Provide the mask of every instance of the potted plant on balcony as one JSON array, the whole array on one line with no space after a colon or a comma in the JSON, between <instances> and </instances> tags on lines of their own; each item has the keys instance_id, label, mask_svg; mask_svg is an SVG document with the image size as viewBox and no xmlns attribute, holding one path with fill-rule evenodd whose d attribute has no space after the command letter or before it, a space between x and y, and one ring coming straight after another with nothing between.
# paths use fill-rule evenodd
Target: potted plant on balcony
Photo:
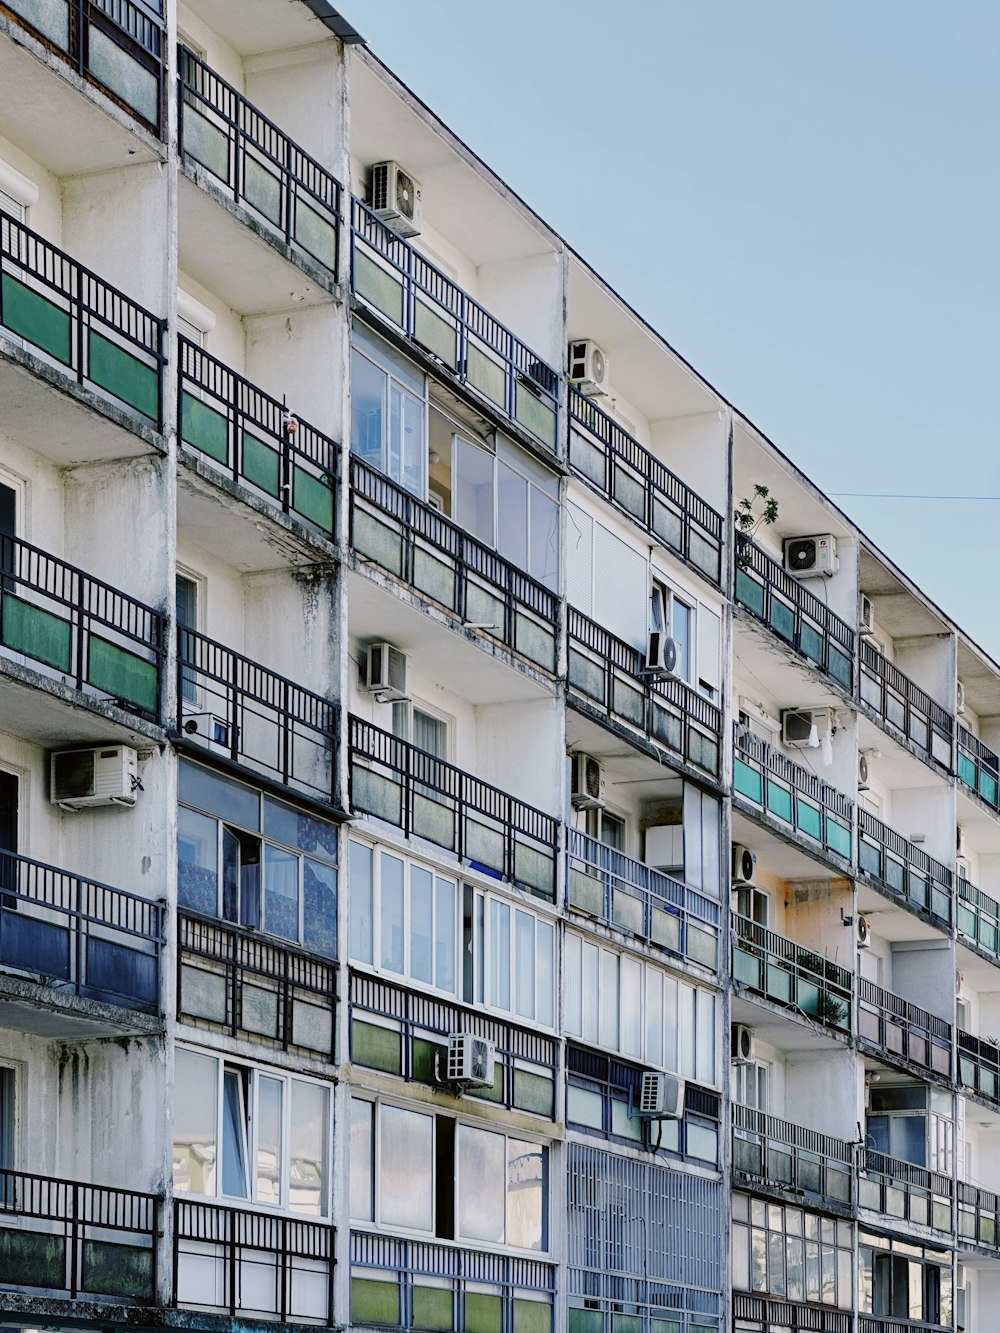
<instances>
[{"instance_id":1,"label":"potted plant on balcony","mask_svg":"<svg viewBox=\"0 0 1000 1333\"><path fill-rule=\"evenodd\" d=\"M749 563L749 547L761 527L772 526L777 519L779 510L777 499L770 495L769 488L765 485L758 483L753 486L753 496L741 498L734 511L734 520L736 532L736 561L739 568L746 568Z\"/></svg>"}]
</instances>

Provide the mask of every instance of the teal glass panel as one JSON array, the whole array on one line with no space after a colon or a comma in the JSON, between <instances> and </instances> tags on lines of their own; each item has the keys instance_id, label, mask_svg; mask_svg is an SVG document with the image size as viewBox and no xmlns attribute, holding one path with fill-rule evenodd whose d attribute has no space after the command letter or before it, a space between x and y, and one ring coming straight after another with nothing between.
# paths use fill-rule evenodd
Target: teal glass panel
<instances>
[{"instance_id":1,"label":"teal glass panel","mask_svg":"<svg viewBox=\"0 0 1000 1333\"><path fill-rule=\"evenodd\" d=\"M758 805L763 805L763 786L761 773L737 757L734 764L734 787L736 791Z\"/></svg>"},{"instance_id":2,"label":"teal glass panel","mask_svg":"<svg viewBox=\"0 0 1000 1333\"><path fill-rule=\"evenodd\" d=\"M295 512L327 533L332 534L334 526L334 489L332 479L326 476L318 477L298 467L293 467L292 483L293 487L293 495L292 506Z\"/></svg>"},{"instance_id":3,"label":"teal glass panel","mask_svg":"<svg viewBox=\"0 0 1000 1333\"><path fill-rule=\"evenodd\" d=\"M767 798L766 807L769 813L790 824L792 823L793 806L792 795L790 789L781 785L769 777L767 783Z\"/></svg>"},{"instance_id":4,"label":"teal glass panel","mask_svg":"<svg viewBox=\"0 0 1000 1333\"><path fill-rule=\"evenodd\" d=\"M116 344L91 329L88 343L89 349L88 364L90 380L151 419L156 420L159 415L159 378L156 371Z\"/></svg>"},{"instance_id":5,"label":"teal glass panel","mask_svg":"<svg viewBox=\"0 0 1000 1333\"><path fill-rule=\"evenodd\" d=\"M790 642L794 639L795 618L793 609L772 595L769 622L772 629L780 636Z\"/></svg>"},{"instance_id":6,"label":"teal glass panel","mask_svg":"<svg viewBox=\"0 0 1000 1333\"><path fill-rule=\"evenodd\" d=\"M155 714L158 700L158 672L154 664L92 633L88 642L87 680L91 685L115 698L120 698L149 713Z\"/></svg>"},{"instance_id":7,"label":"teal glass panel","mask_svg":"<svg viewBox=\"0 0 1000 1333\"><path fill-rule=\"evenodd\" d=\"M852 834L850 826L833 817L828 815L827 820L827 846L834 852L846 859L850 859L852 854Z\"/></svg>"},{"instance_id":8,"label":"teal glass panel","mask_svg":"<svg viewBox=\"0 0 1000 1333\"><path fill-rule=\"evenodd\" d=\"M803 833L818 840L822 839L822 812L819 806L813 804L800 796L796 804L796 823L799 830Z\"/></svg>"},{"instance_id":9,"label":"teal glass panel","mask_svg":"<svg viewBox=\"0 0 1000 1333\"><path fill-rule=\"evenodd\" d=\"M7 273L3 273L0 279L0 313L4 327L68 366L71 359L71 319L69 313Z\"/></svg>"},{"instance_id":10,"label":"teal glass panel","mask_svg":"<svg viewBox=\"0 0 1000 1333\"><path fill-rule=\"evenodd\" d=\"M764 587L745 570L738 567L736 573L735 590L736 600L760 618L764 619L764 604L765 600Z\"/></svg>"},{"instance_id":11,"label":"teal glass panel","mask_svg":"<svg viewBox=\"0 0 1000 1333\"><path fill-rule=\"evenodd\" d=\"M823 659L823 634L813 626L804 622L801 627L800 638L800 647L803 654L816 664L822 665Z\"/></svg>"},{"instance_id":12,"label":"teal glass panel","mask_svg":"<svg viewBox=\"0 0 1000 1333\"><path fill-rule=\"evenodd\" d=\"M245 430L242 441L242 474L249 483L276 499L280 496L280 456L279 451Z\"/></svg>"},{"instance_id":13,"label":"teal glass panel","mask_svg":"<svg viewBox=\"0 0 1000 1333\"><path fill-rule=\"evenodd\" d=\"M963 751L959 751L957 773L959 780L974 790L977 790L977 781L976 766L972 757Z\"/></svg>"},{"instance_id":14,"label":"teal glass panel","mask_svg":"<svg viewBox=\"0 0 1000 1333\"><path fill-rule=\"evenodd\" d=\"M69 623L45 609L33 605L9 593L4 593L0 607L2 618L2 641L7 648L67 673L71 671L72 653L72 631Z\"/></svg>"},{"instance_id":15,"label":"teal glass panel","mask_svg":"<svg viewBox=\"0 0 1000 1333\"><path fill-rule=\"evenodd\" d=\"M979 793L986 802L992 806L997 806L998 788L997 778L983 767L980 771L979 780Z\"/></svg>"},{"instance_id":16,"label":"teal glass panel","mask_svg":"<svg viewBox=\"0 0 1000 1333\"><path fill-rule=\"evenodd\" d=\"M851 657L847 655L840 649L831 643L829 650L828 674L847 689L851 691L853 684L853 662Z\"/></svg>"},{"instance_id":17,"label":"teal glass panel","mask_svg":"<svg viewBox=\"0 0 1000 1333\"><path fill-rule=\"evenodd\" d=\"M181 402L181 440L219 463L227 464L229 460L228 435L228 425L225 415L184 390Z\"/></svg>"}]
</instances>

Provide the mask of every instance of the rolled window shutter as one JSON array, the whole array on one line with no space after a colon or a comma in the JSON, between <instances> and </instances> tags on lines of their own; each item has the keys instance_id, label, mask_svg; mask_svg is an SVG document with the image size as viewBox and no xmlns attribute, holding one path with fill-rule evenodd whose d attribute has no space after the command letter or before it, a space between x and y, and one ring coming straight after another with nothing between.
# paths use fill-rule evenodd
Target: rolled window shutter
<instances>
[{"instance_id":1,"label":"rolled window shutter","mask_svg":"<svg viewBox=\"0 0 1000 1333\"><path fill-rule=\"evenodd\" d=\"M697 652L696 677L717 691L721 688L721 621L717 613L706 606L699 604L697 611Z\"/></svg>"}]
</instances>

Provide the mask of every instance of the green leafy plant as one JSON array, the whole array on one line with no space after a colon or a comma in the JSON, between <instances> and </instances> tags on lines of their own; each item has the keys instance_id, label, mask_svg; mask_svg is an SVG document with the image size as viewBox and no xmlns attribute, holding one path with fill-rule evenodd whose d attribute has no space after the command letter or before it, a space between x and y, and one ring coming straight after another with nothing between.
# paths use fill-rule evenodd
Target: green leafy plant
<instances>
[{"instance_id":1,"label":"green leafy plant","mask_svg":"<svg viewBox=\"0 0 1000 1333\"><path fill-rule=\"evenodd\" d=\"M779 508L777 499L770 495L769 488L761 484L754 484L752 497L743 497L738 503L734 513L734 520L740 535L751 541L761 527L772 526L777 519Z\"/></svg>"}]
</instances>

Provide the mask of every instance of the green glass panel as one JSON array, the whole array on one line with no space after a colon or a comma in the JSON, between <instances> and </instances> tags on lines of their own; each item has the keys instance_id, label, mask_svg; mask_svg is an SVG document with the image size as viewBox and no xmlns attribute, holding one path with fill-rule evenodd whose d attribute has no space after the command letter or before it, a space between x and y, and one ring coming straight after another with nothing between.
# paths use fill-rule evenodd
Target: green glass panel
<instances>
[{"instance_id":1,"label":"green glass panel","mask_svg":"<svg viewBox=\"0 0 1000 1333\"><path fill-rule=\"evenodd\" d=\"M456 366L457 350L457 336L455 327L428 306L425 302L418 300L415 309L415 339L453 370Z\"/></svg>"},{"instance_id":2,"label":"green glass panel","mask_svg":"<svg viewBox=\"0 0 1000 1333\"><path fill-rule=\"evenodd\" d=\"M519 886L528 888L537 895L552 900L555 892L555 859L553 853L536 848L516 837L514 849L514 879Z\"/></svg>"},{"instance_id":3,"label":"green glass panel","mask_svg":"<svg viewBox=\"0 0 1000 1333\"><path fill-rule=\"evenodd\" d=\"M243 194L247 203L277 227L282 227L282 191L280 179L267 167L252 155L248 154L244 158Z\"/></svg>"},{"instance_id":4,"label":"green glass panel","mask_svg":"<svg viewBox=\"0 0 1000 1333\"><path fill-rule=\"evenodd\" d=\"M152 1250L129 1245L95 1240L85 1240L82 1247L82 1286L85 1292L151 1300L154 1294L152 1287Z\"/></svg>"},{"instance_id":5,"label":"green glass panel","mask_svg":"<svg viewBox=\"0 0 1000 1333\"><path fill-rule=\"evenodd\" d=\"M796 804L796 820L798 829L805 834L818 840L822 839L822 813L821 808L806 801L801 795Z\"/></svg>"},{"instance_id":6,"label":"green glass panel","mask_svg":"<svg viewBox=\"0 0 1000 1333\"><path fill-rule=\"evenodd\" d=\"M503 1306L501 1296L482 1292L467 1292L465 1298L465 1333L503 1333Z\"/></svg>"},{"instance_id":7,"label":"green glass panel","mask_svg":"<svg viewBox=\"0 0 1000 1333\"><path fill-rule=\"evenodd\" d=\"M757 990L761 989L761 967L762 961L759 955L749 952L749 946L738 945L734 953L733 966L735 979L745 985Z\"/></svg>"},{"instance_id":8,"label":"green glass panel","mask_svg":"<svg viewBox=\"0 0 1000 1333\"><path fill-rule=\"evenodd\" d=\"M980 779L979 790L980 794L986 802L993 806L997 805L998 786L997 779L985 769L980 770Z\"/></svg>"},{"instance_id":9,"label":"green glass panel","mask_svg":"<svg viewBox=\"0 0 1000 1333\"><path fill-rule=\"evenodd\" d=\"M513 1103L516 1108L551 1118L553 1114L554 1102L554 1085L552 1076L543 1076L516 1067L514 1074L514 1092Z\"/></svg>"},{"instance_id":10,"label":"green glass panel","mask_svg":"<svg viewBox=\"0 0 1000 1333\"><path fill-rule=\"evenodd\" d=\"M641 691L615 676L612 683L612 699L611 704L613 713L638 727L643 727L645 722L645 696Z\"/></svg>"},{"instance_id":11,"label":"green glass panel","mask_svg":"<svg viewBox=\"0 0 1000 1333\"><path fill-rule=\"evenodd\" d=\"M355 811L374 815L396 825L402 825L402 789L400 783L391 778L375 772L361 764L353 763L351 769L351 801Z\"/></svg>"},{"instance_id":12,"label":"green glass panel","mask_svg":"<svg viewBox=\"0 0 1000 1333\"><path fill-rule=\"evenodd\" d=\"M840 822L829 815L827 821L827 844L830 849L844 857L850 859L852 852L852 834L849 826Z\"/></svg>"},{"instance_id":13,"label":"green glass panel","mask_svg":"<svg viewBox=\"0 0 1000 1333\"><path fill-rule=\"evenodd\" d=\"M353 509L351 543L355 551L373 561L397 576L401 576L403 565L403 546L401 533L355 505Z\"/></svg>"},{"instance_id":14,"label":"green glass panel","mask_svg":"<svg viewBox=\"0 0 1000 1333\"><path fill-rule=\"evenodd\" d=\"M736 791L757 805L763 805L763 786L761 773L737 757L734 763L734 787Z\"/></svg>"},{"instance_id":15,"label":"green glass panel","mask_svg":"<svg viewBox=\"0 0 1000 1333\"><path fill-rule=\"evenodd\" d=\"M183 390L181 404L181 436L182 441L224 465L229 462L228 425L225 415L188 392Z\"/></svg>"},{"instance_id":16,"label":"green glass panel","mask_svg":"<svg viewBox=\"0 0 1000 1333\"><path fill-rule=\"evenodd\" d=\"M977 785L976 778L976 766L974 760L966 753L959 751L957 773L961 782L975 790Z\"/></svg>"},{"instance_id":17,"label":"green glass panel","mask_svg":"<svg viewBox=\"0 0 1000 1333\"><path fill-rule=\"evenodd\" d=\"M599 1310L570 1309L568 1313L568 1333L603 1333L603 1312Z\"/></svg>"},{"instance_id":18,"label":"green glass panel","mask_svg":"<svg viewBox=\"0 0 1000 1333\"><path fill-rule=\"evenodd\" d=\"M552 1333L552 1307L547 1303L522 1299L515 1297L513 1301L513 1333Z\"/></svg>"},{"instance_id":19,"label":"green glass panel","mask_svg":"<svg viewBox=\"0 0 1000 1333\"><path fill-rule=\"evenodd\" d=\"M517 652L547 671L554 672L556 661L556 642L553 633L531 617L516 611L514 618L514 647Z\"/></svg>"},{"instance_id":20,"label":"green glass panel","mask_svg":"<svg viewBox=\"0 0 1000 1333\"><path fill-rule=\"evenodd\" d=\"M476 1098L499 1104L504 1103L505 1071L502 1062L498 1060L495 1065L494 1080L492 1087L471 1090L469 1095Z\"/></svg>"},{"instance_id":21,"label":"green glass panel","mask_svg":"<svg viewBox=\"0 0 1000 1333\"><path fill-rule=\"evenodd\" d=\"M817 629L808 623L804 623L801 628L800 639L800 647L805 656L817 664L822 665L823 655L823 636Z\"/></svg>"},{"instance_id":22,"label":"green glass panel","mask_svg":"<svg viewBox=\"0 0 1000 1333\"><path fill-rule=\"evenodd\" d=\"M770 624L772 629L783 638L790 642L794 639L794 611L775 597L772 597L770 612Z\"/></svg>"},{"instance_id":23,"label":"green glass panel","mask_svg":"<svg viewBox=\"0 0 1000 1333\"><path fill-rule=\"evenodd\" d=\"M500 407L506 407L506 373L504 368L488 356L474 344L468 346L467 379L471 384Z\"/></svg>"},{"instance_id":24,"label":"green glass panel","mask_svg":"<svg viewBox=\"0 0 1000 1333\"><path fill-rule=\"evenodd\" d=\"M666 1319L650 1318L649 1333L681 1333L681 1325L680 1321L672 1319ZM712 1330L706 1330L706 1333L715 1333L714 1329Z\"/></svg>"},{"instance_id":25,"label":"green glass panel","mask_svg":"<svg viewBox=\"0 0 1000 1333\"><path fill-rule=\"evenodd\" d=\"M446 1055L446 1046L421 1038L414 1038L412 1048L412 1071L414 1079L422 1083L435 1084L439 1081L436 1071L436 1066L440 1066Z\"/></svg>"},{"instance_id":26,"label":"green glass panel","mask_svg":"<svg viewBox=\"0 0 1000 1333\"><path fill-rule=\"evenodd\" d=\"M768 778L767 783L767 798L766 807L768 812L788 823L792 823L792 795L789 789Z\"/></svg>"},{"instance_id":27,"label":"green glass panel","mask_svg":"<svg viewBox=\"0 0 1000 1333\"><path fill-rule=\"evenodd\" d=\"M746 570L738 568L736 572L735 589L736 600L741 604L760 618L764 618L764 604L765 598L763 585L756 581Z\"/></svg>"},{"instance_id":28,"label":"green glass panel","mask_svg":"<svg viewBox=\"0 0 1000 1333\"><path fill-rule=\"evenodd\" d=\"M612 1333L643 1333L643 1317L638 1314L614 1314L612 1325Z\"/></svg>"},{"instance_id":29,"label":"green glass panel","mask_svg":"<svg viewBox=\"0 0 1000 1333\"><path fill-rule=\"evenodd\" d=\"M568 871L567 886L567 894L569 902L598 917L604 916L604 885L601 879L578 868L571 866Z\"/></svg>"},{"instance_id":30,"label":"green glass panel","mask_svg":"<svg viewBox=\"0 0 1000 1333\"><path fill-rule=\"evenodd\" d=\"M831 643L829 651L828 674L847 689L851 690L853 686L853 663L851 657Z\"/></svg>"},{"instance_id":31,"label":"green glass panel","mask_svg":"<svg viewBox=\"0 0 1000 1333\"><path fill-rule=\"evenodd\" d=\"M183 144L185 156L191 157L224 183L229 183L229 143L226 134L197 111L191 101L185 98L183 113Z\"/></svg>"},{"instance_id":32,"label":"green glass panel","mask_svg":"<svg viewBox=\"0 0 1000 1333\"><path fill-rule=\"evenodd\" d=\"M453 1313L453 1295L451 1289L421 1286L414 1284L412 1291L412 1327L416 1329L437 1330L451 1330L454 1324Z\"/></svg>"},{"instance_id":33,"label":"green glass panel","mask_svg":"<svg viewBox=\"0 0 1000 1333\"><path fill-rule=\"evenodd\" d=\"M62 1236L16 1230L5 1227L0 1231L0 1283L17 1286L47 1288L58 1292L64 1290L66 1283L66 1242Z\"/></svg>"},{"instance_id":34,"label":"green glass panel","mask_svg":"<svg viewBox=\"0 0 1000 1333\"><path fill-rule=\"evenodd\" d=\"M399 1032L354 1019L351 1026L351 1058L355 1063L399 1075L402 1071L401 1038Z\"/></svg>"},{"instance_id":35,"label":"green glass panel","mask_svg":"<svg viewBox=\"0 0 1000 1333\"><path fill-rule=\"evenodd\" d=\"M248 482L276 499L280 497L280 455L278 451L245 430L242 439L242 475Z\"/></svg>"},{"instance_id":36,"label":"green glass panel","mask_svg":"<svg viewBox=\"0 0 1000 1333\"><path fill-rule=\"evenodd\" d=\"M293 508L295 512L327 533L332 534L334 527L334 493L333 479L326 476L318 477L298 467L293 466L292 484L293 488Z\"/></svg>"},{"instance_id":37,"label":"green glass panel","mask_svg":"<svg viewBox=\"0 0 1000 1333\"><path fill-rule=\"evenodd\" d=\"M0 633L4 646L64 672L70 672L72 656L72 632L70 624L52 613L31 604L9 593L3 593L0 602Z\"/></svg>"},{"instance_id":38,"label":"green glass panel","mask_svg":"<svg viewBox=\"0 0 1000 1333\"><path fill-rule=\"evenodd\" d=\"M352 1277L351 1282L351 1311L352 1321L358 1324L373 1324L398 1325L401 1318L401 1294L399 1286L395 1283Z\"/></svg>"},{"instance_id":39,"label":"green glass panel","mask_svg":"<svg viewBox=\"0 0 1000 1333\"><path fill-rule=\"evenodd\" d=\"M766 970L767 975L766 986L766 992L769 997L780 1003L789 1004L792 998L792 977L791 973L774 963L769 961Z\"/></svg>"},{"instance_id":40,"label":"green glass panel","mask_svg":"<svg viewBox=\"0 0 1000 1333\"><path fill-rule=\"evenodd\" d=\"M555 448L556 426L556 412L546 401L536 396L525 386L520 383L517 387L516 406L516 417L519 423L551 449Z\"/></svg>"},{"instance_id":41,"label":"green glass panel","mask_svg":"<svg viewBox=\"0 0 1000 1333\"><path fill-rule=\"evenodd\" d=\"M603 702L605 674L602 665L570 647L568 665L568 679L571 686L593 699Z\"/></svg>"},{"instance_id":42,"label":"green glass panel","mask_svg":"<svg viewBox=\"0 0 1000 1333\"><path fill-rule=\"evenodd\" d=\"M89 379L151 419L156 420L159 415L159 379L156 371L122 348L91 329L88 342L89 352L88 357Z\"/></svg>"},{"instance_id":43,"label":"green glass panel","mask_svg":"<svg viewBox=\"0 0 1000 1333\"><path fill-rule=\"evenodd\" d=\"M631 471L616 465L612 473L612 498L631 514L641 520L645 519L645 503L646 491L644 485Z\"/></svg>"},{"instance_id":44,"label":"green glass panel","mask_svg":"<svg viewBox=\"0 0 1000 1333\"><path fill-rule=\"evenodd\" d=\"M354 252L354 283L356 292L377 309L386 315L399 326L403 327L403 290L401 282L385 269L378 265L356 246Z\"/></svg>"},{"instance_id":45,"label":"green glass panel","mask_svg":"<svg viewBox=\"0 0 1000 1333\"><path fill-rule=\"evenodd\" d=\"M337 253L337 230L334 224L308 205L300 197L296 203L294 238L298 244L325 267L335 274Z\"/></svg>"},{"instance_id":46,"label":"green glass panel","mask_svg":"<svg viewBox=\"0 0 1000 1333\"><path fill-rule=\"evenodd\" d=\"M71 359L71 321L69 313L51 302L7 273L3 273L0 279L0 317L4 326L61 362L68 365Z\"/></svg>"},{"instance_id":47,"label":"green glass panel","mask_svg":"<svg viewBox=\"0 0 1000 1333\"><path fill-rule=\"evenodd\" d=\"M156 714L158 698L158 675L156 665L92 633L88 642L87 680L91 685L115 698L120 698L151 714Z\"/></svg>"}]
</instances>

